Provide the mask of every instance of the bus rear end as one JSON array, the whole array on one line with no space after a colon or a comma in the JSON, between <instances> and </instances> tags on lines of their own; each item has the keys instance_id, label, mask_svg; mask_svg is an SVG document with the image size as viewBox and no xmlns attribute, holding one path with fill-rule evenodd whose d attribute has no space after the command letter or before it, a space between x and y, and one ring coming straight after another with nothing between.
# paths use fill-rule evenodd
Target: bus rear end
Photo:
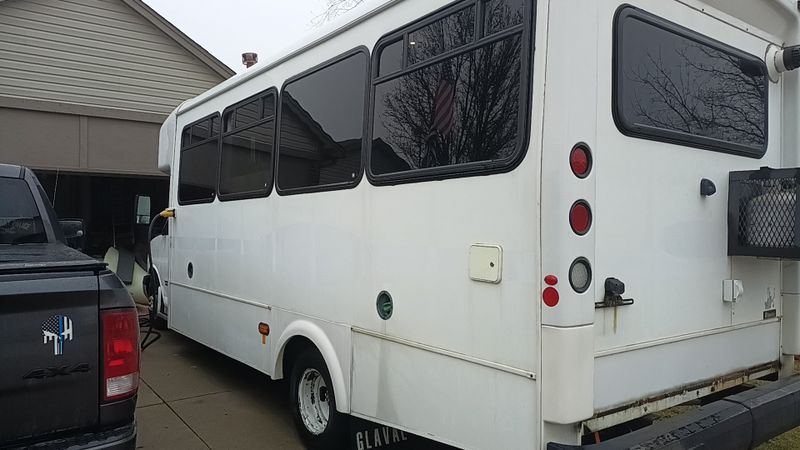
<instances>
[{"instance_id":1,"label":"bus rear end","mask_svg":"<svg viewBox=\"0 0 800 450\"><path fill-rule=\"evenodd\" d=\"M783 65L782 45L799 43L797 5L792 2L646 1L550 2L549 6L545 113L542 173L542 271L558 284L544 280L542 315L542 407L544 442L600 443L605 431L624 423L648 423L654 413L688 401L702 399L753 380L790 375L798 348L797 244L796 171L769 170L797 167L798 74L775 66L775 54ZM676 434L680 424L640 431L637 443L664 434L728 448L749 448L758 439L747 431L765 426L752 418L703 436L702 426ZM775 409L748 410L750 415L766 414L780 428L798 424L797 412L782 413L785 423L774 420ZM798 397L772 394L797 410ZM630 440L607 447L625 449ZM734 432L735 441L716 441Z\"/></svg>"}]
</instances>

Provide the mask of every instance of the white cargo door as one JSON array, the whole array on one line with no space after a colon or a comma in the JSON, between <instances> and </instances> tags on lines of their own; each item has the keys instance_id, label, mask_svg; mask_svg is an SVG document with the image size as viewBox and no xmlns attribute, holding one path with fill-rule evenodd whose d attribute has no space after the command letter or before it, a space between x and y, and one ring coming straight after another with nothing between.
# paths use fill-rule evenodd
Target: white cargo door
<instances>
[{"instance_id":1,"label":"white cargo door","mask_svg":"<svg viewBox=\"0 0 800 450\"><path fill-rule=\"evenodd\" d=\"M768 42L698 10L673 2L641 1L620 9L618 2L605 2L600 41L614 43L599 65L600 86L614 87L600 93L598 105L597 185L595 281L600 302L605 278L614 277L626 283L624 298L634 298L634 305L595 310L596 360L595 408L600 410L651 394L663 393L684 384L708 379L777 358L776 328L734 331L731 325L761 320L764 300L747 296L737 306L723 301L723 280L742 279L746 292L778 286L778 264L770 261L735 261L727 255L728 172L780 165L780 102L777 85L768 81L762 57ZM641 366L680 368L641 376ZM716 193L700 193L704 178L715 186Z\"/></svg>"}]
</instances>

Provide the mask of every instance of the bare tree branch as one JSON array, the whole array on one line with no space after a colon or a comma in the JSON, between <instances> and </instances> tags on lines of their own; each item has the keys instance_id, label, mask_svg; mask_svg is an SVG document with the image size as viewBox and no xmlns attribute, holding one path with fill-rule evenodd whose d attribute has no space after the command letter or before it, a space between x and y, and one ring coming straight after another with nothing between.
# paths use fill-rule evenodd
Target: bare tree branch
<instances>
[{"instance_id":1,"label":"bare tree branch","mask_svg":"<svg viewBox=\"0 0 800 450\"><path fill-rule=\"evenodd\" d=\"M312 19L312 26L320 26L328 22L363 3L366 0L327 0L326 10L321 14Z\"/></svg>"},{"instance_id":2,"label":"bare tree branch","mask_svg":"<svg viewBox=\"0 0 800 450\"><path fill-rule=\"evenodd\" d=\"M625 77L636 86L628 99L635 120L643 124L748 145L759 145L766 140L765 106L766 102L765 77L757 66L749 67L749 62L724 52L688 41L683 47L677 47L667 54L661 54L661 48L655 49L654 53L646 52L641 64L626 69Z\"/></svg>"}]
</instances>

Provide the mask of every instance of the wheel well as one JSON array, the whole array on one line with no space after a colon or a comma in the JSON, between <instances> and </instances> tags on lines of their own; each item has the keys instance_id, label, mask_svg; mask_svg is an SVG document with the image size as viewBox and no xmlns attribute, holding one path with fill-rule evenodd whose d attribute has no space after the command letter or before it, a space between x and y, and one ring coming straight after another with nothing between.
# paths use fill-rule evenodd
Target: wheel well
<instances>
[{"instance_id":1,"label":"wheel well","mask_svg":"<svg viewBox=\"0 0 800 450\"><path fill-rule=\"evenodd\" d=\"M289 377L293 365L298 356L308 349L313 349L318 352L319 351L311 340L303 336L294 336L286 344L283 352L282 367L284 379L285 378Z\"/></svg>"}]
</instances>

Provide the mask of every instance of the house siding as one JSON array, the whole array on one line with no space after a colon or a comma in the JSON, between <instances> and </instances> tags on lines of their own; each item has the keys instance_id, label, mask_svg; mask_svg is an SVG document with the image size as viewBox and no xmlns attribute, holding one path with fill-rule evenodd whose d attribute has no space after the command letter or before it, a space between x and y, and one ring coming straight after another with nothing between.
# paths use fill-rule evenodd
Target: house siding
<instances>
[{"instance_id":1,"label":"house siding","mask_svg":"<svg viewBox=\"0 0 800 450\"><path fill-rule=\"evenodd\" d=\"M159 114L167 114L185 99L195 96L221 82L224 78L204 64L184 48L120 0L5 0L0 5L0 96Z\"/></svg>"}]
</instances>

